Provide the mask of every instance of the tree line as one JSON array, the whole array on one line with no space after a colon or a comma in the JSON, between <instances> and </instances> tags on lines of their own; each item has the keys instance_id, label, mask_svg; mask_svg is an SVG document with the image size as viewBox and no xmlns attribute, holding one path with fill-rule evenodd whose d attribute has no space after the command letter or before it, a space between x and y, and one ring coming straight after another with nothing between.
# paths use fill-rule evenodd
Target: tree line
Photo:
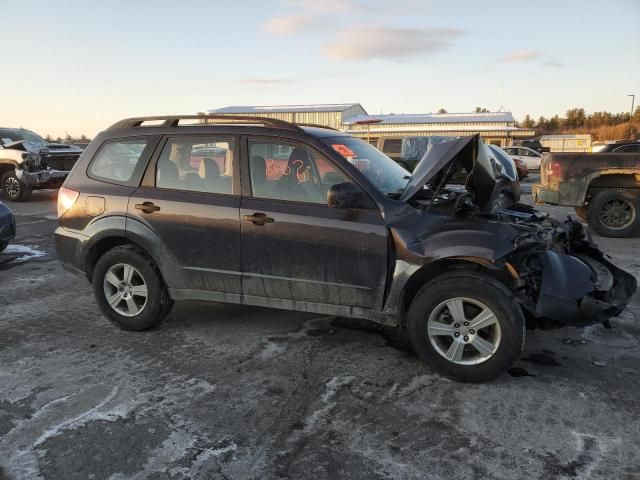
<instances>
[{"instance_id":1,"label":"tree line","mask_svg":"<svg viewBox=\"0 0 640 480\"><path fill-rule=\"evenodd\" d=\"M48 142L69 143L88 143L92 140L83 134L79 137L75 137L67 135L65 138L58 136L57 138L53 138L51 135L47 134L45 138Z\"/></svg>"},{"instance_id":2,"label":"tree line","mask_svg":"<svg viewBox=\"0 0 640 480\"><path fill-rule=\"evenodd\" d=\"M587 113L584 108L575 108L567 110L564 116L555 115L548 118L541 116L536 120L528 114L517 125L524 128L534 128L537 135L548 134L577 133L591 133L595 140L611 140L622 139L630 137L637 138L640 130L640 106L634 112L631 124L629 112L615 113L603 111L599 112Z\"/></svg>"}]
</instances>

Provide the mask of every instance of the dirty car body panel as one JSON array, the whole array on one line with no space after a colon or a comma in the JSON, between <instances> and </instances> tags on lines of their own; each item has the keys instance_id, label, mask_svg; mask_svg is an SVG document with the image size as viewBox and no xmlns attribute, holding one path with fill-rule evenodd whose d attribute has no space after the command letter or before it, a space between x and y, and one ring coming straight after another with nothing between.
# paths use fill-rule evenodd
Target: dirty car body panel
<instances>
[{"instance_id":1,"label":"dirty car body panel","mask_svg":"<svg viewBox=\"0 0 640 480\"><path fill-rule=\"evenodd\" d=\"M640 189L640 153L624 153L608 152L606 153L552 153L543 159L541 169L540 183L533 186L533 195L536 202L567 206L584 206L588 199L589 189L595 186L599 188L615 187Z\"/></svg>"},{"instance_id":2,"label":"dirty car body panel","mask_svg":"<svg viewBox=\"0 0 640 480\"><path fill-rule=\"evenodd\" d=\"M222 212L216 199L208 202L208 224L214 237L217 221L223 218L227 234L226 245L240 254L242 266L194 265L210 273L224 273L242 280L226 290L214 281L195 285L185 275L184 262L174 253L181 240L187 246L198 240L184 235L184 230L163 231L169 221L183 221L194 211L189 205L180 205L185 194L163 193L160 189L151 194L155 172L152 159L143 156L137 185L113 187L117 200L104 193L106 203L117 207L116 219L126 218L126 228L114 218L108 207L98 215L87 215L86 193L97 184L86 176L87 164L101 144L115 138L149 135L158 138L177 134L169 119L167 125L140 127L120 124L100 134L88 148L87 157L66 181L64 187L82 192L77 203L61 216L55 236L60 258L69 268L83 272L91 279L92 252L101 251L95 246L106 238L115 238L110 245L127 239L147 251L157 265L173 299L204 299L364 318L388 325L402 326L416 279L457 267L482 269L508 286L533 325L582 324L604 321L620 312L637 286L634 277L612 265L585 235L580 224L570 220L559 224L522 203L499 201L511 184L477 135L433 146L411 174L367 143L336 131L312 127L279 129L269 127L219 125L181 126L180 134L195 135L209 132L246 137L265 137L302 145L316 152L350 179L353 196L368 200L357 207L286 203L253 197L249 175L249 160L244 139L238 160L236 186ZM143 222L138 207L151 199L163 214L164 202L171 199L174 203L165 220ZM467 173L464 185L451 186L447 182L463 170ZM107 234L100 234L99 224L120 225Z\"/></svg>"}]
</instances>

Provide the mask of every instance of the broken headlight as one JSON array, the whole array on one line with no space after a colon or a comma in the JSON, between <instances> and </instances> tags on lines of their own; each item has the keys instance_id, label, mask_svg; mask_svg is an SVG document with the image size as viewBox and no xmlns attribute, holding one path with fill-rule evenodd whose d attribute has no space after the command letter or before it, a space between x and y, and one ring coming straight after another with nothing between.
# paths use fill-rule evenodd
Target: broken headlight
<instances>
[{"instance_id":1,"label":"broken headlight","mask_svg":"<svg viewBox=\"0 0 640 480\"><path fill-rule=\"evenodd\" d=\"M23 164L26 170L32 170L40 168L42 160L42 156L38 154L32 153L23 153L22 156L23 160Z\"/></svg>"}]
</instances>

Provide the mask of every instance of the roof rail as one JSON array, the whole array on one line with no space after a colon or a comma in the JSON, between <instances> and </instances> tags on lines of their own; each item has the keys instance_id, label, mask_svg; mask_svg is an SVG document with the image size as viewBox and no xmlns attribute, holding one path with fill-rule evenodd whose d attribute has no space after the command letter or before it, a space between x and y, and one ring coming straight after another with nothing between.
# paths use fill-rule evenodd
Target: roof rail
<instances>
[{"instance_id":1,"label":"roof rail","mask_svg":"<svg viewBox=\"0 0 640 480\"><path fill-rule=\"evenodd\" d=\"M296 122L295 125L303 127L310 127L327 129L336 131L340 131L339 129L332 127L324 125L312 123L300 123Z\"/></svg>"},{"instance_id":2,"label":"roof rail","mask_svg":"<svg viewBox=\"0 0 640 480\"><path fill-rule=\"evenodd\" d=\"M181 120L193 120L197 119L204 120L203 125L211 125L205 120L227 120L229 124L245 123L254 124L262 124L267 127L300 132L301 128L292 123L282 120L265 117L249 116L221 115L211 114L213 115L180 115L158 116L136 117L121 120L110 126L107 130L141 127L144 122L151 121L163 121L163 124L152 126L173 127L178 127Z\"/></svg>"}]
</instances>

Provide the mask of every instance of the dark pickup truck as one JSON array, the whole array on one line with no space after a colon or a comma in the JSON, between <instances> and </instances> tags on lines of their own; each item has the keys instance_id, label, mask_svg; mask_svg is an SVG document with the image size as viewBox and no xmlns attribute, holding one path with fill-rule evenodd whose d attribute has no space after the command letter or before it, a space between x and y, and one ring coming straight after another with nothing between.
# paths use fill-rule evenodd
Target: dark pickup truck
<instances>
[{"instance_id":1,"label":"dark pickup truck","mask_svg":"<svg viewBox=\"0 0 640 480\"><path fill-rule=\"evenodd\" d=\"M554 205L573 206L579 218L588 224L598 234L610 237L628 237L640 231L640 153L605 152L607 153L553 153L542 160L540 172L540 183L533 186L533 195L536 203L545 203Z\"/></svg>"},{"instance_id":2,"label":"dark pickup truck","mask_svg":"<svg viewBox=\"0 0 640 480\"><path fill-rule=\"evenodd\" d=\"M64 181L83 150L73 145L50 143L35 133L21 128L0 128L0 187L5 197L11 201L24 201L28 199L33 189L58 188Z\"/></svg>"}]
</instances>

